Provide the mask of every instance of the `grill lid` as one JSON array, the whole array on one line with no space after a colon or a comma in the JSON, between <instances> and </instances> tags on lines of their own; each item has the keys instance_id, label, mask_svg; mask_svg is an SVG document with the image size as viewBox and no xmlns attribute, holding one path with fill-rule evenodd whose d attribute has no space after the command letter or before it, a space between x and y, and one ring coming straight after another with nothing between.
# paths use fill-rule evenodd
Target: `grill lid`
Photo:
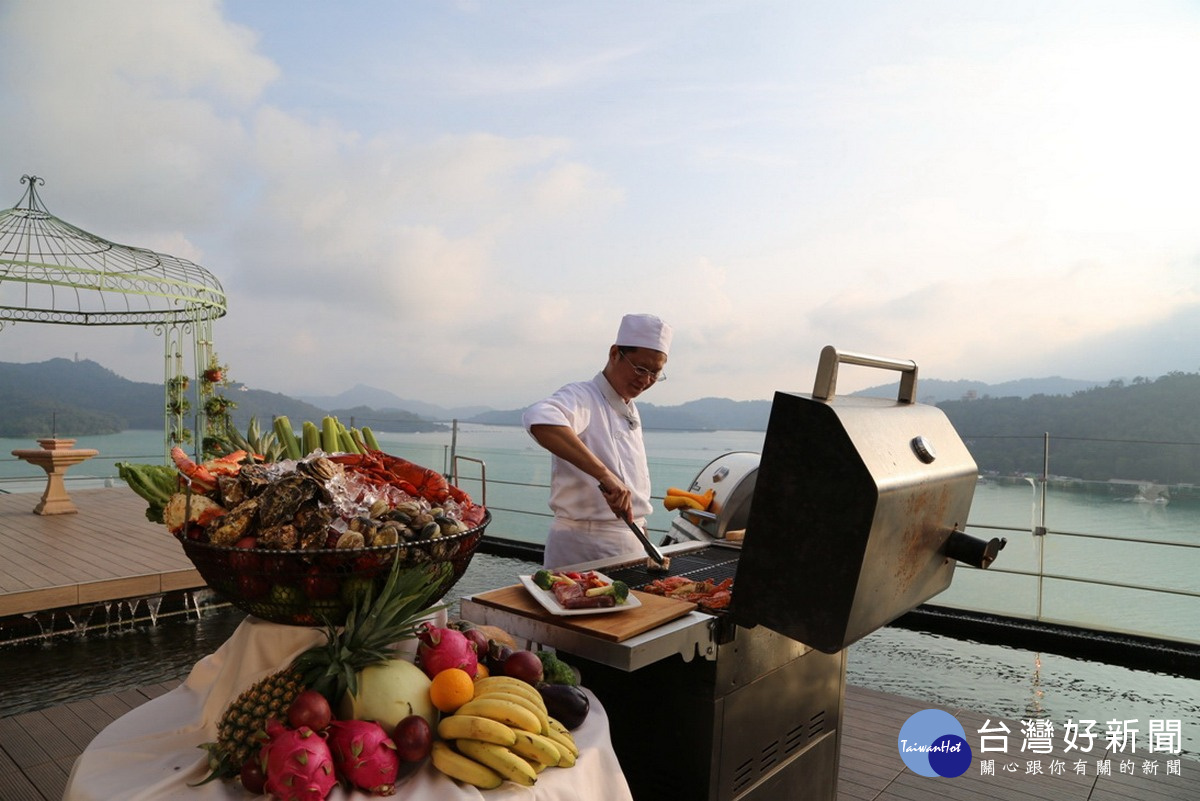
<instances>
[{"instance_id":1,"label":"grill lid","mask_svg":"<svg viewBox=\"0 0 1200 801\"><path fill-rule=\"evenodd\" d=\"M828 346L823 352L813 395L775 393L739 564L731 616L741 626L761 625L825 652L836 652L944 590L951 582L955 564L946 547L953 534L959 547L974 540L963 534L977 479L977 466L941 409L915 403L917 365L840 352ZM852 397L835 399L836 370L840 361L903 371L898 400ZM993 559L998 544L988 542Z\"/></svg>"},{"instance_id":2,"label":"grill lid","mask_svg":"<svg viewBox=\"0 0 1200 801\"><path fill-rule=\"evenodd\" d=\"M708 463L690 484L689 491L702 494L710 489L715 493L708 512L697 513L691 510L682 510L673 523L669 535L672 541L698 540L704 542L726 539L728 532L746 529L749 508L755 487L760 454L751 452L737 451L724 454Z\"/></svg>"}]
</instances>

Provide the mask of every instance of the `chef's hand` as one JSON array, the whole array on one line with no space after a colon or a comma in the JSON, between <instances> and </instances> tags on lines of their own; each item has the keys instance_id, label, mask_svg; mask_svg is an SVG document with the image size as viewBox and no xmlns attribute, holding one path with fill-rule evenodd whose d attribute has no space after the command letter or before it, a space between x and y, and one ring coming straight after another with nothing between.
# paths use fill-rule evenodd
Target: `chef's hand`
<instances>
[{"instance_id":1,"label":"chef's hand","mask_svg":"<svg viewBox=\"0 0 1200 801\"><path fill-rule=\"evenodd\" d=\"M610 475L600 482L600 488L609 507L620 520L632 520L632 492L621 480L614 475Z\"/></svg>"}]
</instances>

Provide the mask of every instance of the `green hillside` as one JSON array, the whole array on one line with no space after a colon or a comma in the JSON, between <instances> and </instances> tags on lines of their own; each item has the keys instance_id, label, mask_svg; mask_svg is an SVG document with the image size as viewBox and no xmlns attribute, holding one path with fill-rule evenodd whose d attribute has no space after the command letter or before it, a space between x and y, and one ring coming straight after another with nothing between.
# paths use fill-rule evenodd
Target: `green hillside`
<instances>
[{"instance_id":1,"label":"green hillside","mask_svg":"<svg viewBox=\"0 0 1200 801\"><path fill-rule=\"evenodd\" d=\"M1118 382L1065 396L1034 396L1026 399L985 397L973 400L950 401L939 404L966 443L982 472L1040 475L1043 470L1043 444L1049 434L1049 474L1099 481L1119 479L1167 484L1200 484L1200 374L1175 372L1154 380L1137 378L1128 384Z\"/></svg>"},{"instance_id":2,"label":"green hillside","mask_svg":"<svg viewBox=\"0 0 1200 801\"><path fill-rule=\"evenodd\" d=\"M0 437L32 439L52 435L75 437L111 433L132 429L156 430L164 426L164 389L162 385L128 380L94 362L86 360L74 361L60 358L38 363L0 363ZM433 431L443 427L402 410L375 410L364 407L340 410L327 410L279 393L247 389L242 385L234 384L224 389L224 394L237 404L231 415L234 423L243 432L253 416L266 425L277 415L287 415L296 425L305 420L317 422L326 414L334 414L348 424L352 418L357 426L368 425L379 432Z\"/></svg>"},{"instance_id":3,"label":"green hillside","mask_svg":"<svg viewBox=\"0 0 1200 801\"><path fill-rule=\"evenodd\" d=\"M966 443L983 474L1041 475L1044 465L1044 448L1049 434L1049 474L1097 481L1120 480L1166 484L1200 484L1200 374L1175 372L1156 379L1140 378L1060 395L1038 394L1028 397L991 397L985 389L972 398L938 403ZM163 386L129 381L94 362L55 359L33 364L0 363L0 437L29 439L51 435L79 436L163 427ZM287 415L295 424L333 414L348 425L390 432L429 431L446 427L407 410L366 406L326 409L280 394L233 385L224 392L238 404L232 419L242 431L252 416L267 425L274 416ZM646 429L682 431L765 430L771 402L706 398L674 406L639 404ZM487 412L472 418L472 422L519 426L521 410Z\"/></svg>"}]
</instances>

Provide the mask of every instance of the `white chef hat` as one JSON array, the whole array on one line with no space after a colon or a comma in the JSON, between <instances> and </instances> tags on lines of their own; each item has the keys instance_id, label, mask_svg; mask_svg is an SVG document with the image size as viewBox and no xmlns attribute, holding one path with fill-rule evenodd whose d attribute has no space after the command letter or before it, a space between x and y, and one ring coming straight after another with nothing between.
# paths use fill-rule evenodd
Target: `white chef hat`
<instances>
[{"instance_id":1,"label":"white chef hat","mask_svg":"<svg viewBox=\"0 0 1200 801\"><path fill-rule=\"evenodd\" d=\"M668 324L656 316L648 314L627 314L621 320L615 344L621 346L644 347L667 354L672 340L673 330Z\"/></svg>"}]
</instances>

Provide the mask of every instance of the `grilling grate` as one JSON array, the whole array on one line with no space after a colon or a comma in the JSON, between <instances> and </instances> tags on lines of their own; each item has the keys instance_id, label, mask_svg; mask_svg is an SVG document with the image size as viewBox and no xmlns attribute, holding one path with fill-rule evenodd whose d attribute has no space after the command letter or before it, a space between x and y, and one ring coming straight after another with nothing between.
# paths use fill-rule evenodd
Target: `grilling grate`
<instances>
[{"instance_id":1,"label":"grilling grate","mask_svg":"<svg viewBox=\"0 0 1200 801\"><path fill-rule=\"evenodd\" d=\"M605 575L612 579L622 581L633 589L641 589L653 581L668 576L686 577L695 580L709 580L715 583L728 579L735 579L741 549L717 545L691 551L672 553L668 573L649 571L642 563L618 568L604 569Z\"/></svg>"}]
</instances>

